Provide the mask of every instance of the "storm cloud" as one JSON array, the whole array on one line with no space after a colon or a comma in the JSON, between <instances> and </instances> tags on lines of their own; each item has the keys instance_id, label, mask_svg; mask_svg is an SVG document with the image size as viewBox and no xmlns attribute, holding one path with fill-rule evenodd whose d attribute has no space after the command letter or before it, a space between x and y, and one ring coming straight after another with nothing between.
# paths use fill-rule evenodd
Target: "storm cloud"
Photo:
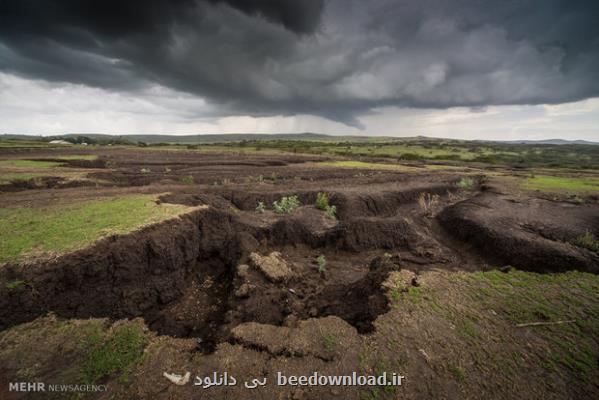
<instances>
[{"instance_id":1,"label":"storm cloud","mask_svg":"<svg viewBox=\"0 0 599 400\"><path fill-rule=\"evenodd\" d=\"M479 109L494 105L563 103L599 96L599 3L592 1L538 0L502 1L467 0L444 1L378 0L300 0L202 0L152 1L0 0L0 71L29 78L86 85L126 93L141 93L157 85L207 100L211 113L222 115L245 115L260 116L309 114L358 126L357 117L366 115L379 107L396 106L408 108L445 108L464 106Z\"/></svg>"}]
</instances>

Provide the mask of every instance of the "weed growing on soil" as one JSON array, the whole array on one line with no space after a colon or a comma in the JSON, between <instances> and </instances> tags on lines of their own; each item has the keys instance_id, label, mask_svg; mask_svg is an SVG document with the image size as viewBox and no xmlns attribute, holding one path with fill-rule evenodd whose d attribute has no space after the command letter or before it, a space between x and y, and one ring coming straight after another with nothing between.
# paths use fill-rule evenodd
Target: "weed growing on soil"
<instances>
[{"instance_id":1,"label":"weed growing on soil","mask_svg":"<svg viewBox=\"0 0 599 400\"><path fill-rule=\"evenodd\" d=\"M147 168L142 168L141 167L140 172L146 174L151 172L151 170Z\"/></svg>"},{"instance_id":2,"label":"weed growing on soil","mask_svg":"<svg viewBox=\"0 0 599 400\"><path fill-rule=\"evenodd\" d=\"M15 280L5 284L5 287L10 290L14 290L19 288L25 285L26 282L22 280Z\"/></svg>"},{"instance_id":3,"label":"weed growing on soil","mask_svg":"<svg viewBox=\"0 0 599 400\"><path fill-rule=\"evenodd\" d=\"M455 183L456 187L457 187L461 189L468 189L472 187L473 187L474 183L473 179L469 178L461 178Z\"/></svg>"},{"instance_id":4,"label":"weed growing on soil","mask_svg":"<svg viewBox=\"0 0 599 400\"><path fill-rule=\"evenodd\" d=\"M260 201L259 201L255 209L256 213L261 214L263 214L265 211L266 207L264 202Z\"/></svg>"},{"instance_id":5,"label":"weed growing on soil","mask_svg":"<svg viewBox=\"0 0 599 400\"><path fill-rule=\"evenodd\" d=\"M584 234L579 236L571 241L571 243L577 246L582 247L594 252L599 252L599 240L595 237L593 233L588 231Z\"/></svg>"},{"instance_id":6,"label":"weed growing on soil","mask_svg":"<svg viewBox=\"0 0 599 400\"><path fill-rule=\"evenodd\" d=\"M327 194L322 192L318 192L315 205L318 209L322 210L326 210L327 207L329 207L329 202Z\"/></svg>"},{"instance_id":7,"label":"weed growing on soil","mask_svg":"<svg viewBox=\"0 0 599 400\"><path fill-rule=\"evenodd\" d=\"M326 263L326 258L324 255L320 255L316 258L317 268L319 273L323 273L326 271L326 267L327 261Z\"/></svg>"},{"instance_id":8,"label":"weed growing on soil","mask_svg":"<svg viewBox=\"0 0 599 400\"><path fill-rule=\"evenodd\" d=\"M432 216L434 209L437 205L439 201L439 195L421 192L418 198L418 203L424 214L428 217Z\"/></svg>"},{"instance_id":9,"label":"weed growing on soil","mask_svg":"<svg viewBox=\"0 0 599 400\"><path fill-rule=\"evenodd\" d=\"M104 336L98 327L90 332L84 340L84 346L87 350L87 354L86 358L82 364L81 370L84 382L91 384L96 382L109 375L116 372L122 372L126 374L120 377L126 381L127 379L126 372L127 368L141 359L145 345L146 339L140 327L135 325L123 325L114 329L108 338Z\"/></svg>"},{"instance_id":10,"label":"weed growing on soil","mask_svg":"<svg viewBox=\"0 0 599 400\"><path fill-rule=\"evenodd\" d=\"M189 185L194 184L194 180L193 176L189 175L181 178L181 182L184 184Z\"/></svg>"},{"instance_id":11,"label":"weed growing on soil","mask_svg":"<svg viewBox=\"0 0 599 400\"><path fill-rule=\"evenodd\" d=\"M323 343L325 350L331 352L335 350L339 342L339 340L337 336L333 335L327 335L323 336Z\"/></svg>"},{"instance_id":12,"label":"weed growing on soil","mask_svg":"<svg viewBox=\"0 0 599 400\"><path fill-rule=\"evenodd\" d=\"M273 202L273 208L276 213L283 214L289 214L293 212L300 204L298 197L294 195L295 196L282 197L280 201Z\"/></svg>"},{"instance_id":13,"label":"weed growing on soil","mask_svg":"<svg viewBox=\"0 0 599 400\"><path fill-rule=\"evenodd\" d=\"M322 192L318 192L315 205L317 209L319 209L325 211L326 215L333 219L336 219L336 212L337 210L335 205L331 205L329 204L329 200L327 194Z\"/></svg>"},{"instance_id":14,"label":"weed growing on soil","mask_svg":"<svg viewBox=\"0 0 599 400\"><path fill-rule=\"evenodd\" d=\"M458 366L454 364L450 363L449 363L447 367L449 371L453 376L459 383L463 383L465 380L465 374L463 370Z\"/></svg>"}]
</instances>

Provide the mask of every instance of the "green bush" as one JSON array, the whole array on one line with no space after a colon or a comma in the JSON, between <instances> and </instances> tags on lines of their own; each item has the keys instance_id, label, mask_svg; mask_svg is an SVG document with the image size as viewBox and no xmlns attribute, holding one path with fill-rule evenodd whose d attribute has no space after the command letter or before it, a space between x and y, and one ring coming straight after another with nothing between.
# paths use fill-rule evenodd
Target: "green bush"
<instances>
[{"instance_id":1,"label":"green bush","mask_svg":"<svg viewBox=\"0 0 599 400\"><path fill-rule=\"evenodd\" d=\"M181 182L184 184L190 185L194 183L194 179L193 176L189 175L182 178L181 177Z\"/></svg>"},{"instance_id":2,"label":"green bush","mask_svg":"<svg viewBox=\"0 0 599 400\"><path fill-rule=\"evenodd\" d=\"M470 178L461 178L454 184L459 188L464 189L471 188L474 184L474 180Z\"/></svg>"},{"instance_id":3,"label":"green bush","mask_svg":"<svg viewBox=\"0 0 599 400\"><path fill-rule=\"evenodd\" d=\"M336 219L336 212L337 210L335 205L331 205L333 206L328 206L325 210L326 215L333 219Z\"/></svg>"},{"instance_id":4,"label":"green bush","mask_svg":"<svg viewBox=\"0 0 599 400\"><path fill-rule=\"evenodd\" d=\"M273 208L276 213L283 214L289 214L293 212L300 204L298 197L294 195L295 196L282 197L280 201L275 201L273 204Z\"/></svg>"},{"instance_id":5,"label":"green bush","mask_svg":"<svg viewBox=\"0 0 599 400\"><path fill-rule=\"evenodd\" d=\"M261 214L263 214L265 211L266 207L264 202L260 201L259 201L255 209L256 213Z\"/></svg>"},{"instance_id":6,"label":"green bush","mask_svg":"<svg viewBox=\"0 0 599 400\"><path fill-rule=\"evenodd\" d=\"M326 210L329 206L329 202L327 194L320 191L317 195L316 201L315 205L317 209Z\"/></svg>"},{"instance_id":7,"label":"green bush","mask_svg":"<svg viewBox=\"0 0 599 400\"><path fill-rule=\"evenodd\" d=\"M336 210L337 212L336 206L332 205L329 204L329 200L327 194L320 191L317 195L315 206L318 209L324 210L327 215L328 216L334 219L336 219Z\"/></svg>"},{"instance_id":8,"label":"green bush","mask_svg":"<svg viewBox=\"0 0 599 400\"><path fill-rule=\"evenodd\" d=\"M322 273L326 271L326 266L327 262L326 261L326 257L323 255L319 255L316 259L317 266L318 272Z\"/></svg>"}]
</instances>

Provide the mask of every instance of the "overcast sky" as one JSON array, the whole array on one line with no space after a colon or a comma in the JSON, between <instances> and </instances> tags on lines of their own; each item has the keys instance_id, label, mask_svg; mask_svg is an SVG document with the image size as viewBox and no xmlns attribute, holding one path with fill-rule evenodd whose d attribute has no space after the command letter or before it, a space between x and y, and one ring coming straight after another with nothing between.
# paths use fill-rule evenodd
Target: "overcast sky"
<instances>
[{"instance_id":1,"label":"overcast sky","mask_svg":"<svg viewBox=\"0 0 599 400\"><path fill-rule=\"evenodd\" d=\"M103 0L0 0L0 133L55 134L73 132L184 134L240 132L307 132L407 136L419 135L482 139L529 139L554 138L599 140L599 1L568 0L366 0L175 0Z\"/></svg>"}]
</instances>

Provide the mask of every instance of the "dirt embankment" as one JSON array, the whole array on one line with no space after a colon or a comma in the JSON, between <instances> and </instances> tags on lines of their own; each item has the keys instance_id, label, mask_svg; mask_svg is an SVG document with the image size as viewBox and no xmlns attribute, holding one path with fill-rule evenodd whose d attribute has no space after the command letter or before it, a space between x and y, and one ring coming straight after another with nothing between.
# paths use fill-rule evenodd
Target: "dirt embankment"
<instances>
[{"instance_id":1,"label":"dirt embankment","mask_svg":"<svg viewBox=\"0 0 599 400\"><path fill-rule=\"evenodd\" d=\"M593 205L574 205L531 198L518 198L492 193L483 193L477 196L446 208L439 215L440 222L449 232L464 241L476 246L487 256L518 268L541 272L557 272L571 270L578 270L599 273L599 254L571 243L574 239L588 232L599 236L599 218Z\"/></svg>"},{"instance_id":2,"label":"dirt embankment","mask_svg":"<svg viewBox=\"0 0 599 400\"><path fill-rule=\"evenodd\" d=\"M303 245L310 247L331 245L355 248L380 244L355 240L352 225L327 220L323 213L310 208L300 209L293 216L278 217L266 223L210 207L152 226L129 235L109 237L88 248L51 260L28 265L5 265L0 274L0 329L31 320L50 311L67 318L108 317L117 319L143 316L151 327L160 333L186 337L202 337L207 350L211 350L218 341L225 340L230 329L241 322L255 321L280 325L291 315L300 319L324 315L339 315L362 331L367 331L375 317L386 310L383 294L375 295L387 272L399 266L372 264L370 268L359 272L350 282L342 284L325 282L311 263L290 264L294 275L283 283L271 283L254 269L250 281L240 280L235 271L255 250L268 254L270 246ZM239 289L243 284L251 285L247 295L240 294ZM8 282L23 282L17 288L7 288Z\"/></svg>"}]
</instances>

